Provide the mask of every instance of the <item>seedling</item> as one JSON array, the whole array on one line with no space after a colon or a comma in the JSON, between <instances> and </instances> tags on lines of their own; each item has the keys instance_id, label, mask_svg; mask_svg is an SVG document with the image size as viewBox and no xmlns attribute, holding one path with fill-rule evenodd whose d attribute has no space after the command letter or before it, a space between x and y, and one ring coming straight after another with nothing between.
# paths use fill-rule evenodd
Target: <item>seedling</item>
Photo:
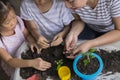
<instances>
[{"instance_id":1,"label":"seedling","mask_svg":"<svg viewBox=\"0 0 120 80\"><path fill-rule=\"evenodd\" d=\"M57 65L57 70L61 67L63 63L63 59L59 59L61 60L56 60L55 62Z\"/></svg>"},{"instance_id":2,"label":"seedling","mask_svg":"<svg viewBox=\"0 0 120 80\"><path fill-rule=\"evenodd\" d=\"M84 61L83 59L84 66L87 66L90 62L90 58L94 58L95 57L91 54L97 50L93 48L89 50L89 51L82 54L83 57L87 56L87 57Z\"/></svg>"}]
</instances>

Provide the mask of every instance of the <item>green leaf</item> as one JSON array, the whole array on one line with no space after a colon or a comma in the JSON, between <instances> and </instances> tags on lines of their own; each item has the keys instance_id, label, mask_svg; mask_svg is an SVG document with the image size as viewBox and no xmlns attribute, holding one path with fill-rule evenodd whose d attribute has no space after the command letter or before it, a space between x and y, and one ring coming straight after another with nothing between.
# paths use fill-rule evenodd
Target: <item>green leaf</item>
<instances>
[{"instance_id":1,"label":"green leaf","mask_svg":"<svg viewBox=\"0 0 120 80\"><path fill-rule=\"evenodd\" d=\"M57 70L62 66L63 62L63 60L61 58L60 60L56 60L55 62L57 65Z\"/></svg>"},{"instance_id":2,"label":"green leaf","mask_svg":"<svg viewBox=\"0 0 120 80\"><path fill-rule=\"evenodd\" d=\"M89 62L86 58L83 62L84 62L84 66L87 66Z\"/></svg>"},{"instance_id":3,"label":"green leaf","mask_svg":"<svg viewBox=\"0 0 120 80\"><path fill-rule=\"evenodd\" d=\"M88 51L92 53L96 51L96 49L94 48L92 48Z\"/></svg>"}]
</instances>

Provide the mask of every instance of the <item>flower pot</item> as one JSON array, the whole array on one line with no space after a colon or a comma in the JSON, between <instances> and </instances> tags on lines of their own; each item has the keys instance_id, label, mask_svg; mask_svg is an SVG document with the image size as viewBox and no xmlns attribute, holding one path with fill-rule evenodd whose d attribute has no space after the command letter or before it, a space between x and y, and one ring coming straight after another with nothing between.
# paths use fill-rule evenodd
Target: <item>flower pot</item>
<instances>
[{"instance_id":1,"label":"flower pot","mask_svg":"<svg viewBox=\"0 0 120 80\"><path fill-rule=\"evenodd\" d=\"M77 64L80 58L81 59L82 58L82 54L79 55L74 59L73 64L73 69L76 74L81 78L83 79L81 80L93 80L100 74L103 69L103 62L100 56L94 53L91 54L97 59L99 63L99 67L97 71L91 74L84 74L79 71L77 67Z\"/></svg>"}]
</instances>

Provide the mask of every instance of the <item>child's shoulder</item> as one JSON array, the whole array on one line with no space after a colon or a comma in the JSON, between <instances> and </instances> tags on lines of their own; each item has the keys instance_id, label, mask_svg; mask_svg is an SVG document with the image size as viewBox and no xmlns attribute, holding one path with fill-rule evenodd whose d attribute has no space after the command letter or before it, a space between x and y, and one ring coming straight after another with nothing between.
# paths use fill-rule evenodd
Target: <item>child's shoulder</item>
<instances>
[{"instance_id":1,"label":"child's shoulder","mask_svg":"<svg viewBox=\"0 0 120 80\"><path fill-rule=\"evenodd\" d=\"M18 25L17 23L18 27L17 28L23 31L25 27L23 20L18 16L17 17Z\"/></svg>"}]
</instances>

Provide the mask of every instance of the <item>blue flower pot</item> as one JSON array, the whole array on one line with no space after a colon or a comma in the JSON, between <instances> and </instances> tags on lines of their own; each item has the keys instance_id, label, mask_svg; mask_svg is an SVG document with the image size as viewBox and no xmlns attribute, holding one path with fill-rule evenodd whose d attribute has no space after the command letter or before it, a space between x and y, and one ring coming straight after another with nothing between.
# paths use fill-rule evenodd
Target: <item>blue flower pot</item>
<instances>
[{"instance_id":1,"label":"blue flower pot","mask_svg":"<svg viewBox=\"0 0 120 80\"><path fill-rule=\"evenodd\" d=\"M100 65L98 69L95 73L91 74L84 74L80 72L77 68L77 62L78 62L81 57L82 59L82 54L79 55L74 59L73 64L73 69L76 74L81 78L83 79L81 80L95 80L96 77L100 74L103 69L103 62L100 56L94 53L91 54L98 60L99 64Z\"/></svg>"}]
</instances>

